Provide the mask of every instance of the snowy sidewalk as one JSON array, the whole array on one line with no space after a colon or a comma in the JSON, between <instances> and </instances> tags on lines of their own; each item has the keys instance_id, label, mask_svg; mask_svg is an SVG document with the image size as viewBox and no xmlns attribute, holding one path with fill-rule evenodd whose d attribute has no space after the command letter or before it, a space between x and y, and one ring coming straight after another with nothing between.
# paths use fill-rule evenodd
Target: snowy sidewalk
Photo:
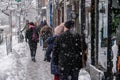
<instances>
[{"instance_id":1,"label":"snowy sidewalk","mask_svg":"<svg viewBox=\"0 0 120 80\"><path fill-rule=\"evenodd\" d=\"M16 40L15 40L13 48L13 52L8 54L8 56L6 52L5 53L6 46L5 48L5 43L1 45L0 46L1 51L0 52L0 75L1 73L0 78L0 80L53 80L53 76L50 72L50 63L43 61L44 57L44 52L42 50L42 46L41 48L38 43L38 47L36 57L36 62L32 62L31 60L29 47L27 43L25 42L21 43L17 43Z\"/></svg>"},{"instance_id":2,"label":"snowy sidewalk","mask_svg":"<svg viewBox=\"0 0 120 80\"><path fill-rule=\"evenodd\" d=\"M53 80L53 77L50 72L50 63L43 61L44 59L44 52L42 51L42 47L39 46L39 43L38 46L36 56L36 62L31 61L30 53L29 48L28 46L27 49L28 50L26 54L27 54L28 58L28 62L26 68L26 80Z\"/></svg>"}]
</instances>

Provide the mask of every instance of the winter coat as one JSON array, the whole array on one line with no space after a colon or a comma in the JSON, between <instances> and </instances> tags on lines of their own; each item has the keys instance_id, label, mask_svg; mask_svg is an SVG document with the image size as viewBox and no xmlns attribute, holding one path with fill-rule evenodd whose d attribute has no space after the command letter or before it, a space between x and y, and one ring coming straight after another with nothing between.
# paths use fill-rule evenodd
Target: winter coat
<instances>
[{"instance_id":1,"label":"winter coat","mask_svg":"<svg viewBox=\"0 0 120 80\"><path fill-rule=\"evenodd\" d=\"M54 61L54 57L53 53L51 58L51 53L52 53L55 39L57 36L52 36L54 37L49 37L47 40L48 47L46 51L46 57L48 61L51 59L51 74L55 74L55 75L59 74L59 69L57 65L55 65Z\"/></svg>"},{"instance_id":2,"label":"winter coat","mask_svg":"<svg viewBox=\"0 0 120 80\"><path fill-rule=\"evenodd\" d=\"M80 54L81 50L81 42L80 38L81 39L79 34L72 32L69 30L66 31L61 34L61 35L56 38L54 47L53 52L55 65L58 65L60 69L60 73L68 73L65 71L69 71L69 73L72 69L73 70L79 71L81 69L82 65L82 55Z\"/></svg>"},{"instance_id":3,"label":"winter coat","mask_svg":"<svg viewBox=\"0 0 120 80\"><path fill-rule=\"evenodd\" d=\"M29 27L29 28L26 32L26 37L28 40L29 45L34 48L37 48L37 42L33 41L32 38L33 30L36 30L37 37L38 36L39 36L38 32L37 32L36 27Z\"/></svg>"},{"instance_id":4,"label":"winter coat","mask_svg":"<svg viewBox=\"0 0 120 80\"><path fill-rule=\"evenodd\" d=\"M40 31L40 34L43 39L47 39L48 37L52 36L52 28L47 25L46 25L42 27Z\"/></svg>"},{"instance_id":5,"label":"winter coat","mask_svg":"<svg viewBox=\"0 0 120 80\"><path fill-rule=\"evenodd\" d=\"M48 47L47 48L46 53L46 57L48 61L52 58L50 56L53 50L53 46L54 44L53 43L55 39L55 37L51 36L53 37L48 37L47 42Z\"/></svg>"},{"instance_id":6,"label":"winter coat","mask_svg":"<svg viewBox=\"0 0 120 80\"><path fill-rule=\"evenodd\" d=\"M25 30L25 33L29 28L29 24L24 25L26 26L21 30L21 32Z\"/></svg>"},{"instance_id":7,"label":"winter coat","mask_svg":"<svg viewBox=\"0 0 120 80\"><path fill-rule=\"evenodd\" d=\"M43 48L47 48L47 46L48 46L46 41L48 37L52 36L52 28L51 28L47 25L46 25L42 27L40 31L40 36L42 37L43 41Z\"/></svg>"}]
</instances>

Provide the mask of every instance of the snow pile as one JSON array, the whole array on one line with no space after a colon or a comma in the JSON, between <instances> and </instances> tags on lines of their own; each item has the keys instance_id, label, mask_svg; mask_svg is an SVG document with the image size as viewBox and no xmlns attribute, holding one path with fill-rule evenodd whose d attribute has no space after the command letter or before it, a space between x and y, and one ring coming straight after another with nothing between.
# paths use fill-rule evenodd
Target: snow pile
<instances>
[{"instance_id":1,"label":"snow pile","mask_svg":"<svg viewBox=\"0 0 120 80\"><path fill-rule=\"evenodd\" d=\"M7 56L3 56L0 60L0 72L1 76L0 74L0 80L6 80L8 77L10 73L11 72L12 72L13 65L14 67L15 65L16 64L14 59L15 59L14 55L12 54L11 54Z\"/></svg>"},{"instance_id":2,"label":"snow pile","mask_svg":"<svg viewBox=\"0 0 120 80\"><path fill-rule=\"evenodd\" d=\"M18 43L18 41L16 37L14 35L13 37L13 43L12 41L13 49L11 54L10 52L7 56L6 49L6 44L4 43L0 45L0 75L1 73L0 78L0 80L25 80L25 76L24 78L25 74L25 65L22 65L26 63L25 59L26 60L25 50L26 52L26 47L24 42L22 43Z\"/></svg>"},{"instance_id":3,"label":"snow pile","mask_svg":"<svg viewBox=\"0 0 120 80\"><path fill-rule=\"evenodd\" d=\"M102 80L104 76L104 72L98 69L94 66L90 64L89 63L89 67L90 75L92 80Z\"/></svg>"},{"instance_id":4,"label":"snow pile","mask_svg":"<svg viewBox=\"0 0 120 80\"><path fill-rule=\"evenodd\" d=\"M84 68L80 70L78 80L91 80L90 75Z\"/></svg>"},{"instance_id":5,"label":"snow pile","mask_svg":"<svg viewBox=\"0 0 120 80\"><path fill-rule=\"evenodd\" d=\"M8 25L0 25L0 28L5 29L3 28L8 28L10 26Z\"/></svg>"},{"instance_id":6,"label":"snow pile","mask_svg":"<svg viewBox=\"0 0 120 80\"><path fill-rule=\"evenodd\" d=\"M3 42L0 46L0 58L7 55L6 48L6 44L4 43Z\"/></svg>"}]
</instances>

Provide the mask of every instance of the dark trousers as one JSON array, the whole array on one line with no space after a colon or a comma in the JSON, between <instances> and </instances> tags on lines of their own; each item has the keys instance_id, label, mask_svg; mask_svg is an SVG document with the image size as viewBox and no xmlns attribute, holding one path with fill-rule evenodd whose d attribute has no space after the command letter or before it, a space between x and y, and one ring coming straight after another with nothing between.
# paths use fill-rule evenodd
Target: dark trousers
<instances>
[{"instance_id":1,"label":"dark trousers","mask_svg":"<svg viewBox=\"0 0 120 80\"><path fill-rule=\"evenodd\" d=\"M35 43L29 42L29 46L31 54L31 57L34 58L35 58L36 55L37 43Z\"/></svg>"},{"instance_id":2,"label":"dark trousers","mask_svg":"<svg viewBox=\"0 0 120 80\"><path fill-rule=\"evenodd\" d=\"M35 57L36 53L36 49L34 49L30 48L31 53L31 57Z\"/></svg>"},{"instance_id":3,"label":"dark trousers","mask_svg":"<svg viewBox=\"0 0 120 80\"><path fill-rule=\"evenodd\" d=\"M46 38L43 38L43 48L47 48L47 45Z\"/></svg>"}]
</instances>

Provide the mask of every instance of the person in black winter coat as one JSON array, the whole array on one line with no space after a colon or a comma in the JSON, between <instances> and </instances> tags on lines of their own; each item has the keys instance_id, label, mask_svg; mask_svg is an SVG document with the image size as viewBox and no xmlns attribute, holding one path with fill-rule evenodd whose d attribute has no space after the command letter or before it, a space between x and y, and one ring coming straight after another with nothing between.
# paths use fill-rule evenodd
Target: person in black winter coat
<instances>
[{"instance_id":1,"label":"person in black winter coat","mask_svg":"<svg viewBox=\"0 0 120 80\"><path fill-rule=\"evenodd\" d=\"M31 54L32 61L36 62L34 61L36 61L35 58L36 53L37 45L38 42L37 42L32 39L33 34L34 30L39 40L39 35L36 29L36 27L33 22L30 22L29 24L29 28L26 32L26 37L28 41L29 46Z\"/></svg>"},{"instance_id":2,"label":"person in black winter coat","mask_svg":"<svg viewBox=\"0 0 120 80\"><path fill-rule=\"evenodd\" d=\"M65 21L64 27L65 25L64 30L64 32L56 38L53 50L54 60L56 66L57 64L60 70L60 80L78 80L78 75L79 71L82 67L82 55L80 53L82 52L81 47L81 37L77 32L76 34L73 30L72 32L71 29L74 25L74 22L72 21L67 21L66 23Z\"/></svg>"}]
</instances>

